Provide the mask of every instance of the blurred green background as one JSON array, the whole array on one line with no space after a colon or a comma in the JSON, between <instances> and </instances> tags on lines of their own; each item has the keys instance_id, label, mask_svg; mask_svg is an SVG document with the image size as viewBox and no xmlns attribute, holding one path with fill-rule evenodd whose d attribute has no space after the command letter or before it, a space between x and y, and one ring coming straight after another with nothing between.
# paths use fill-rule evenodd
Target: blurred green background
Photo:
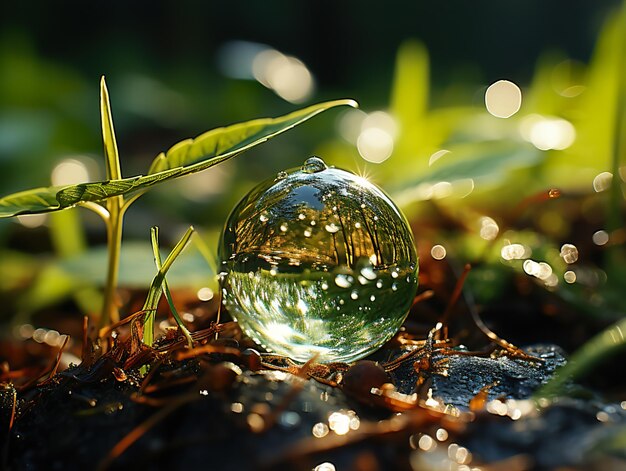
<instances>
[{"instance_id":1,"label":"blurred green background","mask_svg":"<svg viewBox=\"0 0 626 471\"><path fill-rule=\"evenodd\" d=\"M144 196L129 212L125 227L126 251L120 284L146 287L153 274L148 244L149 226L160 225L165 241L175 239L189 223L197 226L212 249L230 208L256 183L317 153L329 163L364 174L387 190L405 210L416 233L424 266L444 258L477 264L472 281L479 303L497 299L501 287L514 276L525 276L583 310L612 319L620 319L623 305L618 288L624 279L618 251L623 244L623 135L626 14L620 1L532 1L366 2L353 0L340 2L120 2L36 2L3 4L0 26L0 193L4 194L61 181L104 178L98 106L99 76L107 76L124 176L144 173L153 157L176 142L215 127L265 116L277 116L311 103L348 96L360 102L361 111L334 110L242 156L200 174L168 183ZM101 284L104 268L104 227L93 215L78 209L76 216L30 217L0 221L0 292L3 318L23 316ZM195 252L172 273L173 285L214 286L207 264ZM555 187L563 194L556 203L535 207ZM575 260L564 255L563 244L576 248ZM88 312L100 303L76 300Z\"/></svg>"}]
</instances>

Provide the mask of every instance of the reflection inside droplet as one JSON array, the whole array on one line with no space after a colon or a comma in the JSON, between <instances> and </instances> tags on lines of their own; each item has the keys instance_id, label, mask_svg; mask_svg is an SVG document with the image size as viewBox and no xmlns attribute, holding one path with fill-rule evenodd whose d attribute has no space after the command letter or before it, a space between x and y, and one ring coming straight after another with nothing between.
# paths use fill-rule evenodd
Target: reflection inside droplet
<instances>
[{"instance_id":1,"label":"reflection inside droplet","mask_svg":"<svg viewBox=\"0 0 626 471\"><path fill-rule=\"evenodd\" d=\"M305 361L318 354L317 361L353 361L366 355L390 338L401 325L409 309L417 287L417 257L411 233L404 217L384 193L363 178L345 171L329 167L318 157L312 157L299 169L289 171L285 179L265 181L241 200L230 216L223 234L220 255L226 274L221 281L224 305L246 333L256 342L267 349L300 361ZM319 229L311 229L315 220Z\"/></svg>"}]
</instances>

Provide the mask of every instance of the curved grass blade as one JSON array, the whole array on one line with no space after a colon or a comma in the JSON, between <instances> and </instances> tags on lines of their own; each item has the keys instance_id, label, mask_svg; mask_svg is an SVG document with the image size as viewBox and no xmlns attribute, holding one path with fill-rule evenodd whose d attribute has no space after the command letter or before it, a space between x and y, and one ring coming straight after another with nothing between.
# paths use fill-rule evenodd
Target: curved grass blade
<instances>
[{"instance_id":1,"label":"curved grass blade","mask_svg":"<svg viewBox=\"0 0 626 471\"><path fill-rule=\"evenodd\" d=\"M331 108L346 105L356 107L357 103L352 100L346 99L322 103L305 108L277 118L263 118L211 130L194 139L188 139L175 145L165 153L161 153L153 162L147 175L59 187L40 188L10 195L0 199L0 218L10 217L22 214L39 213L64 209L85 202L97 202L112 197L147 189L159 183L178 177L198 172L231 158L284 132Z\"/></svg>"},{"instance_id":2,"label":"curved grass blade","mask_svg":"<svg viewBox=\"0 0 626 471\"><path fill-rule=\"evenodd\" d=\"M586 374L593 368L604 360L618 352L623 351L626 347L626 317L595 336L576 351L566 365L558 369L554 377L534 394L535 398L540 398L544 397L549 398L557 396L566 392L566 387L568 383L580 378Z\"/></svg>"},{"instance_id":3,"label":"curved grass blade","mask_svg":"<svg viewBox=\"0 0 626 471\"><path fill-rule=\"evenodd\" d=\"M164 276L162 289L168 303L171 312L182 334L183 334L187 341L189 348L193 348L193 340L189 331L183 322L174 304L167 280ZM158 226L153 226L151 229L151 240L153 252L153 256L157 270L161 270L162 266L161 258L159 250L159 230Z\"/></svg>"},{"instance_id":4,"label":"curved grass blade","mask_svg":"<svg viewBox=\"0 0 626 471\"><path fill-rule=\"evenodd\" d=\"M194 231L194 227L189 227L178 243L177 243L158 270L152 281L145 301L142 310L147 313L144 324L144 343L150 347L154 339L154 321L158 304L162 294L166 274L176 259L189 243Z\"/></svg>"}]
</instances>

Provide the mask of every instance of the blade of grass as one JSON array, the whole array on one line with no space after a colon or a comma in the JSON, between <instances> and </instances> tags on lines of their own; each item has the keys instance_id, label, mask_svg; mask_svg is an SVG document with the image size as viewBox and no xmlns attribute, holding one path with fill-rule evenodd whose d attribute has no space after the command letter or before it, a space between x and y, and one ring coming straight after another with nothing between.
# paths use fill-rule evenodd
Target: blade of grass
<instances>
[{"instance_id":1,"label":"blade of grass","mask_svg":"<svg viewBox=\"0 0 626 471\"><path fill-rule=\"evenodd\" d=\"M193 341L190 332L184 324L174 304L168 284L166 279L164 277L162 288L173 316L178 325L179 328L187 340L188 347L193 349ZM159 249L159 228L155 226L151 228L151 240L155 264L158 270L162 269L162 264Z\"/></svg>"},{"instance_id":2,"label":"blade of grass","mask_svg":"<svg viewBox=\"0 0 626 471\"><path fill-rule=\"evenodd\" d=\"M147 313L146 319L144 325L144 343L149 346L152 346L154 339L154 321L159 300L161 296L166 273L171 267L175 260L189 243L192 235L194 231L194 227L189 227L181 239L172 250L153 279L149 289L147 297L142 309Z\"/></svg>"},{"instance_id":3,"label":"blade of grass","mask_svg":"<svg viewBox=\"0 0 626 471\"><path fill-rule=\"evenodd\" d=\"M555 397L564 393L566 385L571 381L575 380L582 377L586 374L595 366L610 356L622 350L626 347L626 317L595 336L574 353L566 365L558 369L554 377L534 394L536 398L546 398Z\"/></svg>"}]
</instances>

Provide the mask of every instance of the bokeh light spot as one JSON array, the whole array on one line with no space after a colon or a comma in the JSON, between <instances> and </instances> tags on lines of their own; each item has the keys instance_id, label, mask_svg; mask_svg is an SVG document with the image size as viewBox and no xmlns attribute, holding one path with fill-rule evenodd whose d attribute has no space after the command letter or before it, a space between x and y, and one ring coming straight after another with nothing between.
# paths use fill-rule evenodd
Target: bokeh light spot
<instances>
[{"instance_id":1,"label":"bokeh light spot","mask_svg":"<svg viewBox=\"0 0 626 471\"><path fill-rule=\"evenodd\" d=\"M436 245L432 247L431 252L431 256L436 260L441 260L446 257L447 252L444 246L440 245Z\"/></svg>"},{"instance_id":2,"label":"bokeh light spot","mask_svg":"<svg viewBox=\"0 0 626 471\"><path fill-rule=\"evenodd\" d=\"M531 143L537 148L541 150L563 150L571 146L574 142L576 138L576 131L573 125L568 121L560 118L546 117L532 113L524 118L520 126L520 131L523 138Z\"/></svg>"},{"instance_id":3,"label":"bokeh light spot","mask_svg":"<svg viewBox=\"0 0 626 471\"><path fill-rule=\"evenodd\" d=\"M603 230L599 230L594 233L592 237L594 244L601 246L606 244L609 240L609 236L607 232Z\"/></svg>"},{"instance_id":4,"label":"bokeh light spot","mask_svg":"<svg viewBox=\"0 0 626 471\"><path fill-rule=\"evenodd\" d=\"M560 255L567 264L572 264L577 261L579 256L577 247L572 244L564 244L561 248Z\"/></svg>"},{"instance_id":5,"label":"bokeh light spot","mask_svg":"<svg viewBox=\"0 0 626 471\"><path fill-rule=\"evenodd\" d=\"M576 280L576 274L574 271L568 270L570 271L566 271L563 276L565 281L570 284L574 283Z\"/></svg>"},{"instance_id":6,"label":"bokeh light spot","mask_svg":"<svg viewBox=\"0 0 626 471\"><path fill-rule=\"evenodd\" d=\"M73 158L69 158L63 160L56 165L52 171L51 180L53 186L58 186L75 184L88 182L90 178L87 166L83 161Z\"/></svg>"},{"instance_id":7,"label":"bokeh light spot","mask_svg":"<svg viewBox=\"0 0 626 471\"><path fill-rule=\"evenodd\" d=\"M509 118L519 111L521 106L522 96L520 88L512 82L505 80L501 80L494 83L487 88L485 95L485 105L489 113L498 118Z\"/></svg>"},{"instance_id":8,"label":"bokeh light spot","mask_svg":"<svg viewBox=\"0 0 626 471\"><path fill-rule=\"evenodd\" d=\"M301 103L310 97L314 89L314 80L312 75L306 66L297 58L285 55L278 51L273 49L265 49L258 53L254 58L252 65L253 76L262 84L273 91L282 98L292 103Z\"/></svg>"},{"instance_id":9,"label":"bokeh light spot","mask_svg":"<svg viewBox=\"0 0 626 471\"><path fill-rule=\"evenodd\" d=\"M613 175L609 172L602 172L595 177L593 181L593 187L595 192L601 192L607 190L611 186Z\"/></svg>"},{"instance_id":10,"label":"bokeh light spot","mask_svg":"<svg viewBox=\"0 0 626 471\"><path fill-rule=\"evenodd\" d=\"M381 163L390 157L393 151L394 142L390 134L384 130L379 128L370 128L361 132L357 140L357 148L362 158L367 161L374 163Z\"/></svg>"}]
</instances>

